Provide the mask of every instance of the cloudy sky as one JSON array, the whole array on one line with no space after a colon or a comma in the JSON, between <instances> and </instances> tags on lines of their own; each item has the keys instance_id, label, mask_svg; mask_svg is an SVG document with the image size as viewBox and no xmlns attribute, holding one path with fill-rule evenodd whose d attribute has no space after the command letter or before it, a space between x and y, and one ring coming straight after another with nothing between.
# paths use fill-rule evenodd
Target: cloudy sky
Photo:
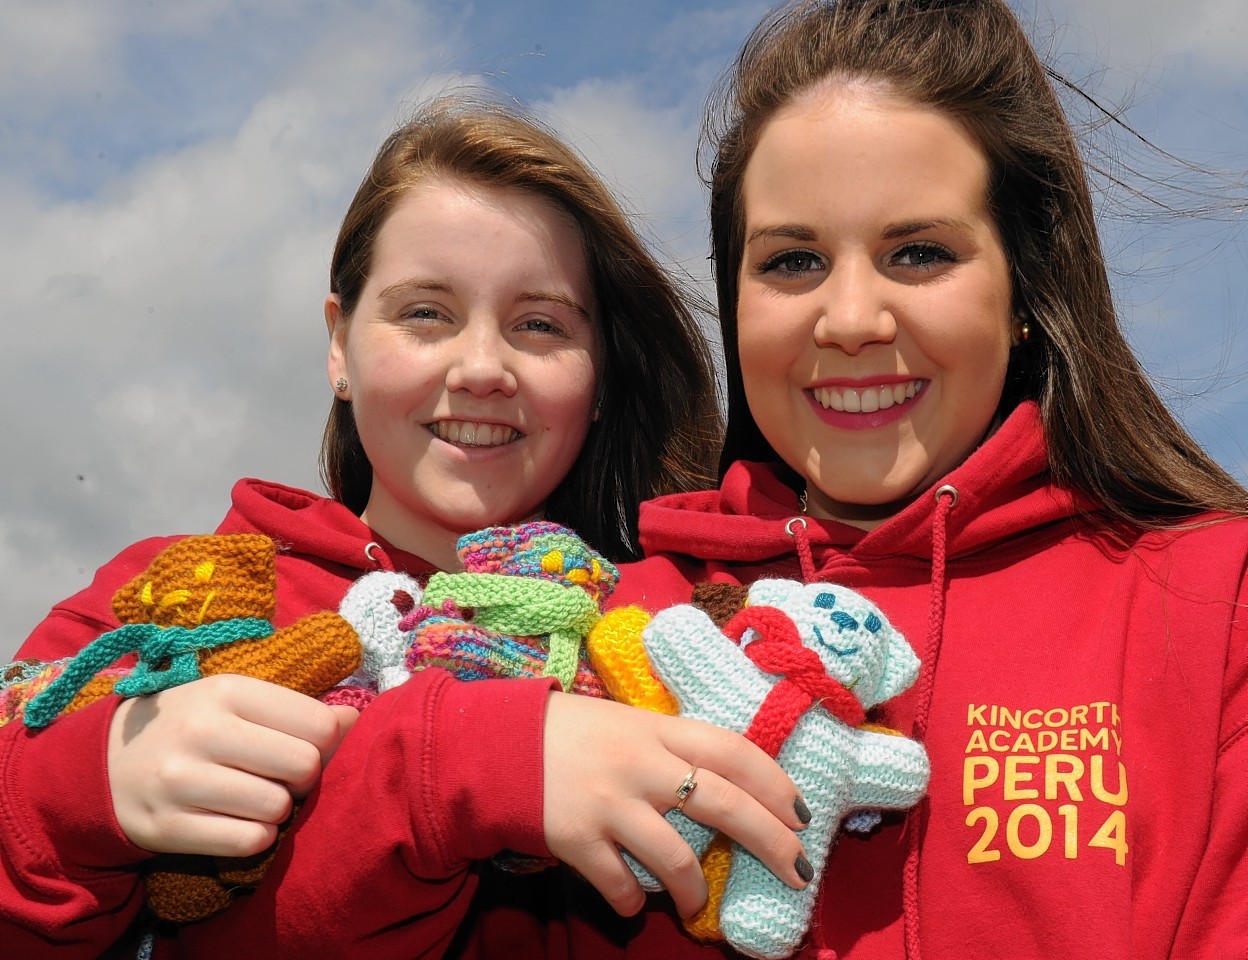
<instances>
[{"instance_id":1,"label":"cloudy sky","mask_svg":"<svg viewBox=\"0 0 1248 960\"><path fill-rule=\"evenodd\" d=\"M328 403L321 305L337 222L379 142L419 98L465 77L490 84L527 102L581 149L643 221L645 231L665 259L705 282L704 196L692 164L703 95L765 6L730 0L582 0L572 3L478 0L0 0L0 300L5 410L0 425L0 660L4 662L53 603L86 585L94 569L127 544L148 535L210 531L224 513L233 480L251 475L317 489L316 453ZM1248 8L1239 0L1017 0L1017 10L1052 63L1107 102L1125 107L1128 121L1160 148L1231 179L1187 174L1126 136L1089 140L1117 173L1123 163L1162 183L1151 191L1190 210L1237 196L1232 180L1248 163ZM1248 479L1248 235L1243 211L1176 220L1118 190L1099 199L1125 322L1144 363L1187 426L1238 478Z\"/></svg>"}]
</instances>

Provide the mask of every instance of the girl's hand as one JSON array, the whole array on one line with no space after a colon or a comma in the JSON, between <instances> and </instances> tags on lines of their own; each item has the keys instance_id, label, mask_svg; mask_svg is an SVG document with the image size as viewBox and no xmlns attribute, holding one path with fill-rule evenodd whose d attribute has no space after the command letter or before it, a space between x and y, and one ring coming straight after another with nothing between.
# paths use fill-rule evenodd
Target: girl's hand
<instances>
[{"instance_id":1,"label":"girl's hand","mask_svg":"<svg viewBox=\"0 0 1248 960\"><path fill-rule=\"evenodd\" d=\"M300 693L250 677L217 674L146 697L126 700L116 711L109 731L108 770L115 814L124 833L136 845L151 852L249 856L265 850L277 838L278 826L291 814L293 800L306 795L359 713L350 707L331 707Z\"/></svg>"},{"instance_id":2,"label":"girl's hand","mask_svg":"<svg viewBox=\"0 0 1248 960\"><path fill-rule=\"evenodd\" d=\"M610 701L552 691L548 702L544 741L544 828L548 847L555 856L582 874L622 916L631 916L642 908L645 894L619 851L622 847L652 871L670 893L682 917L696 913L707 900L707 886L696 854L662 816L677 804L676 789L695 766L697 786L682 808L688 816L723 832L749 850L785 882L797 888L805 887L798 864L809 873L801 842L794 832L805 825L796 811L805 809L796 787L774 760L742 736L698 721L654 713Z\"/></svg>"}]
</instances>

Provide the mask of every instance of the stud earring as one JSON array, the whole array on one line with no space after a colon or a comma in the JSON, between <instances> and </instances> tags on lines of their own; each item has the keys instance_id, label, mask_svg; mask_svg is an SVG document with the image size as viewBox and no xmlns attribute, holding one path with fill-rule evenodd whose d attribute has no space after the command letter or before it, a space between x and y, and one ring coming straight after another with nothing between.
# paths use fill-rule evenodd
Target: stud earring
<instances>
[{"instance_id":1,"label":"stud earring","mask_svg":"<svg viewBox=\"0 0 1248 960\"><path fill-rule=\"evenodd\" d=\"M1032 329L1030 321L1026 320L1019 320L1014 323L1012 330L1012 338L1014 347L1026 344L1030 341L1032 334Z\"/></svg>"},{"instance_id":2,"label":"stud earring","mask_svg":"<svg viewBox=\"0 0 1248 960\"><path fill-rule=\"evenodd\" d=\"M338 393L344 393L348 387L348 381L344 378L340 376L335 383L335 388Z\"/></svg>"}]
</instances>

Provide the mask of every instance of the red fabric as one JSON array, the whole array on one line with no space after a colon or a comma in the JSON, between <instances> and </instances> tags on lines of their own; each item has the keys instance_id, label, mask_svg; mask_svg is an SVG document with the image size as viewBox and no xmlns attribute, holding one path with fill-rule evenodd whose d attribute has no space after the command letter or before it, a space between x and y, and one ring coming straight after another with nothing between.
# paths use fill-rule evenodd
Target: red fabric
<instances>
[{"instance_id":1,"label":"red fabric","mask_svg":"<svg viewBox=\"0 0 1248 960\"><path fill-rule=\"evenodd\" d=\"M778 608L752 605L734 616L723 628L724 635L739 642L747 629L754 629L760 635L745 647L746 656L768 674L782 678L768 693L744 736L773 757L777 756L801 716L815 704L850 726L857 727L864 723L865 715L861 703L838 681L829 675L818 655L803 644L794 623Z\"/></svg>"},{"instance_id":2,"label":"red fabric","mask_svg":"<svg viewBox=\"0 0 1248 960\"><path fill-rule=\"evenodd\" d=\"M1106 958L1201 960L1248 955L1248 523L1237 520L1191 530L1107 535L1081 516L1092 505L1049 484L1036 408L1027 404L964 464L941 481L959 489L958 504L947 514L943 638L933 670L926 738L933 777L919 842L917 931L923 960ZM748 583L762 577L803 578L787 522L799 513L796 496L769 466L736 464L718 491L669 497L642 507L642 540L650 558L625 567L613 603L656 609L688 600L697 582ZM689 943L663 894L652 895L638 918L615 919L581 883L548 879L519 883L484 872L466 948L455 955L478 957L668 958L724 956L728 951ZM809 517L808 537L819 577L866 593L924 656L933 604L933 536L937 506L933 490L869 533ZM843 834L830 857L810 943L826 943L843 960L901 960L905 955L902 876L909 843L907 821L889 816L875 834ZM872 713L872 720L910 734L917 700L915 687Z\"/></svg>"}]
</instances>

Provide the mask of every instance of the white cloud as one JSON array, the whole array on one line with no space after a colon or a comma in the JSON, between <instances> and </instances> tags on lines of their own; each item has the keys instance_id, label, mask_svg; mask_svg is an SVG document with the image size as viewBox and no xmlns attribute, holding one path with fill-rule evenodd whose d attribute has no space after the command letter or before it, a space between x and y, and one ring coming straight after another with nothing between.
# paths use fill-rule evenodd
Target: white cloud
<instances>
[{"instance_id":1,"label":"white cloud","mask_svg":"<svg viewBox=\"0 0 1248 960\"><path fill-rule=\"evenodd\" d=\"M1205 74L1210 80L1231 85L1248 76L1248 60L1242 53L1248 37L1248 6L1240 0L1194 0L1180 5L1169 0L1053 0L1045 6L1055 21L1068 25L1062 29L1098 63L1108 64L1125 78L1159 70L1176 63Z\"/></svg>"}]
</instances>

